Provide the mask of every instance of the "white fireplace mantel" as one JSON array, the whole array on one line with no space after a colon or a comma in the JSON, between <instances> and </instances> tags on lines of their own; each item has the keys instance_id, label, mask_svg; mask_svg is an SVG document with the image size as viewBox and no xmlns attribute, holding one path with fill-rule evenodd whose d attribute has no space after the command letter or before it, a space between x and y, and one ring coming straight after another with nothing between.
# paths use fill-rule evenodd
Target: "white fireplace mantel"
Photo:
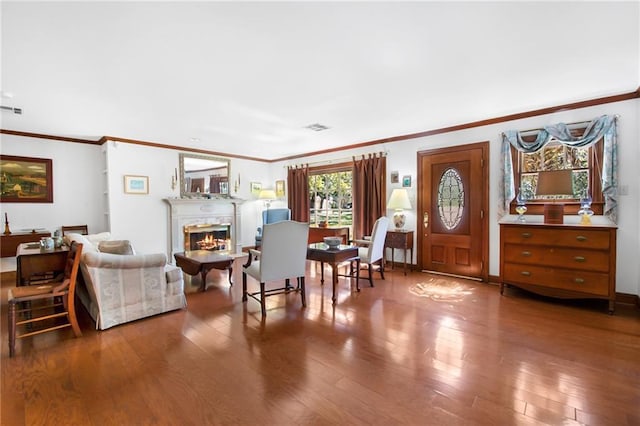
<instances>
[{"instance_id":1,"label":"white fireplace mantel","mask_svg":"<svg viewBox=\"0 0 640 426\"><path fill-rule=\"evenodd\" d=\"M184 251L184 234L183 229L185 225L206 224L214 224L231 223L231 251L234 255L242 253L241 238L241 220L239 207L245 200L237 198L190 199L182 198L168 198L163 200L168 203L170 210L169 218L171 258L176 253Z\"/></svg>"}]
</instances>

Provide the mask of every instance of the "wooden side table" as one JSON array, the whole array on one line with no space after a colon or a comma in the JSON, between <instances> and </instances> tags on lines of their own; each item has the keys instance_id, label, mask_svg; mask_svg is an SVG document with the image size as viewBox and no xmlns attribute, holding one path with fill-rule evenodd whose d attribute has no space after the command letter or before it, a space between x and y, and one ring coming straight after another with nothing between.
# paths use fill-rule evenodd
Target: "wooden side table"
<instances>
[{"instance_id":1,"label":"wooden side table","mask_svg":"<svg viewBox=\"0 0 640 426\"><path fill-rule=\"evenodd\" d=\"M17 232L9 234L0 234L0 245L1 257L13 257L17 255L18 246L23 243L35 242L39 242L42 237L50 237L51 233L47 231L34 231L29 232L27 231Z\"/></svg>"},{"instance_id":2,"label":"wooden side table","mask_svg":"<svg viewBox=\"0 0 640 426\"><path fill-rule=\"evenodd\" d=\"M69 249L67 246L47 251L41 250L38 243L34 243L34 248L29 247L32 244L23 243L18 246L16 260L17 271L16 272L16 285L18 286L39 284L50 281L55 278L59 274L64 272Z\"/></svg>"},{"instance_id":3,"label":"wooden side table","mask_svg":"<svg viewBox=\"0 0 640 426\"><path fill-rule=\"evenodd\" d=\"M233 266L234 259L226 254L220 254L213 251L201 250L187 251L183 253L175 253L174 257L176 261L176 265L182 269L186 273L193 276L201 274L201 291L206 291L206 275L211 269L228 270L228 280L231 286L233 284L232 280Z\"/></svg>"},{"instance_id":4,"label":"wooden side table","mask_svg":"<svg viewBox=\"0 0 640 426\"><path fill-rule=\"evenodd\" d=\"M395 248L404 250L404 262L403 267L404 275L407 274L406 268L407 264L407 250L410 250L410 263L413 258L413 249L414 231L398 230L389 230L386 235L385 244L385 248L392 248L392 267L393 269L394 253Z\"/></svg>"}]
</instances>

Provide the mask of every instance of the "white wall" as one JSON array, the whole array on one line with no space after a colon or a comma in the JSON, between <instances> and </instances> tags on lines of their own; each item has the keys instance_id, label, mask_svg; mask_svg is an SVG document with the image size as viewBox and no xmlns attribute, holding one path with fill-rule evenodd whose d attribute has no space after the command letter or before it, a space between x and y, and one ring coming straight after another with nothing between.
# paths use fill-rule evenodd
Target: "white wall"
<instances>
[{"instance_id":1,"label":"white wall","mask_svg":"<svg viewBox=\"0 0 640 426\"><path fill-rule=\"evenodd\" d=\"M100 194L102 193L102 173L104 169L100 146L56 141L0 134L0 150L3 155L11 155L52 159L53 189L53 203L2 203L0 210L3 219L6 211L13 232L23 229L44 228L52 233L63 225L72 225L87 224L91 232L99 232L107 230L107 224L103 215L104 207Z\"/></svg>"},{"instance_id":2,"label":"white wall","mask_svg":"<svg viewBox=\"0 0 640 426\"><path fill-rule=\"evenodd\" d=\"M139 253L170 253L169 205L163 199L179 196L179 186L171 189L171 180L177 166L179 167L179 151L119 142L109 141L106 145L109 173L109 206L111 230L114 238L129 239ZM241 242L243 246L253 245L258 215L257 208L263 204L253 200L248 185L252 181L267 183L269 175L269 163L232 159L230 166L230 191L232 196L247 200L241 207L242 222L241 235ZM149 177L149 195L129 194L124 193L124 175L140 175ZM239 177L240 182L237 193L234 188Z\"/></svg>"},{"instance_id":3,"label":"white wall","mask_svg":"<svg viewBox=\"0 0 640 426\"><path fill-rule=\"evenodd\" d=\"M490 239L489 274L499 276L499 266L498 184L500 179L500 159L501 133L506 130L539 128L545 125L560 122L570 123L590 120L604 114L616 114L620 116L618 130L619 156L619 187L625 189L624 194L619 196L617 263L617 291L623 293L640 294L640 264L637 260L637 255L640 251L640 228L638 224L640 199L640 151L638 143L640 135L640 100L634 100L562 112L426 137L376 145L354 150L337 152L330 155L308 157L282 163L273 163L274 176L288 164L301 164L324 160L336 160L349 158L353 155L382 151L387 152L387 174L398 170L400 177L407 174L412 176L412 186L409 191L413 207L412 211L407 213L407 228L416 230L416 202L417 152L443 147L489 141L490 145L490 203L489 207ZM391 184L387 175L387 199L394 187L398 187L402 184ZM413 262L417 263L417 245L415 245ZM388 216L392 217L393 212L388 210Z\"/></svg>"},{"instance_id":4,"label":"white wall","mask_svg":"<svg viewBox=\"0 0 640 426\"><path fill-rule=\"evenodd\" d=\"M178 151L110 141L104 147L2 135L2 154L53 158L54 204L3 204L0 211L8 213L12 229L43 227L53 231L64 224L87 223L92 232L110 230L116 238L129 238L140 253L169 252L168 206L162 199L179 195L178 188L171 190L171 177L178 166ZM602 114L619 114L619 187L625 190L619 197L617 264L617 292L640 295L640 262L636 261L640 248L640 228L638 222L640 203L640 150L638 144L640 137L640 100L635 100L557 113L433 136L378 145L278 163L269 163L232 159L230 170L230 190L232 195L246 200L241 209L242 220L241 241L243 246L253 246L256 227L260 225L264 203L250 194L249 182L260 182L264 188L274 186L275 180L286 179L286 166L328 160L343 161L357 154L387 151L387 172L398 171L400 176L412 175L411 199L415 209L408 213L408 228L416 230L416 203L417 151L484 141L490 142L490 246L489 275L499 275L499 231L497 211L499 172L500 133L506 130L537 128L547 124L590 120ZM122 177L126 174L149 176L149 195L124 194ZM103 199L103 149L108 159L108 209ZM273 203L272 207L286 206L286 198ZM399 185L387 182L388 195ZM239 191L234 193L234 184L240 177ZM105 210L109 212L110 228L105 218ZM415 251L413 262L418 261Z\"/></svg>"}]
</instances>

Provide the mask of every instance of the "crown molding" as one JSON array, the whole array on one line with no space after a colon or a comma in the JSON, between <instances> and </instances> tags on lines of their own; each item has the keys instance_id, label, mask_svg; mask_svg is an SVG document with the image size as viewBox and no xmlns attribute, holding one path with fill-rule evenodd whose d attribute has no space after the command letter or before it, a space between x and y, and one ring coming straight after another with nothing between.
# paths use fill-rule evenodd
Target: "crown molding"
<instances>
[{"instance_id":1,"label":"crown molding","mask_svg":"<svg viewBox=\"0 0 640 426\"><path fill-rule=\"evenodd\" d=\"M640 86L635 91L554 106L481 120L409 134L390 137L333 148L315 151L274 159L269 159L239 155L202 149L183 147L153 142L110 136L104 136L97 140L93 140L19 131L4 129L0 129L0 133L18 136L85 144L98 145L111 141L189 152L270 163L285 161L359 148L386 143L397 142L474 128L564 111L585 108L600 105L625 101L640 98Z\"/></svg>"}]
</instances>

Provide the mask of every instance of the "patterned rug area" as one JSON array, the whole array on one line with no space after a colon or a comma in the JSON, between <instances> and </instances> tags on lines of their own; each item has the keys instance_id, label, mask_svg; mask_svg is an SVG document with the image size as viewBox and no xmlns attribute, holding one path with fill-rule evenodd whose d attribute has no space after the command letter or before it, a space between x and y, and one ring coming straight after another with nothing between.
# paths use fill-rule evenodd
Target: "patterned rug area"
<instances>
[{"instance_id":1,"label":"patterned rug area","mask_svg":"<svg viewBox=\"0 0 640 426\"><path fill-rule=\"evenodd\" d=\"M474 287L466 283L461 283L449 278L434 277L428 279L409 288L410 293L416 296L429 298L434 301L441 302L453 302L463 300L465 296L473 294Z\"/></svg>"}]
</instances>

